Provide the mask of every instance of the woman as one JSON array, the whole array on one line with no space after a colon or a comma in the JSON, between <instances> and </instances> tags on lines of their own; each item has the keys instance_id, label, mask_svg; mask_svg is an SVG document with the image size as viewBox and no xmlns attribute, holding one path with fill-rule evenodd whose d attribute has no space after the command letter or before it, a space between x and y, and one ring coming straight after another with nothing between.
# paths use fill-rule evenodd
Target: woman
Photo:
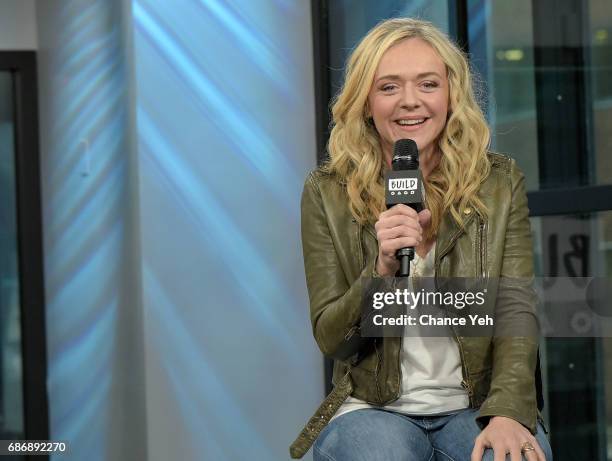
<instances>
[{"instance_id":1,"label":"woman","mask_svg":"<svg viewBox=\"0 0 612 461\"><path fill-rule=\"evenodd\" d=\"M489 130L474 97L467 59L446 36L429 23L411 19L391 19L378 25L367 34L349 58L344 84L333 105L333 127L328 146L330 161L307 178L302 199L302 238L314 336L324 355L334 358L334 389L291 447L291 457L301 457L314 441L314 460L504 460L550 461L552 457L537 406L536 387L537 335L476 338L450 335L446 338L361 338L359 332L361 292L371 277L393 276L398 268L395 251L406 246L417 248L413 268L421 276L518 279L533 277L530 231L523 176L510 158L488 152ZM382 176L390 167L394 142L408 137L417 143L426 196L426 209L419 213L401 204L385 210ZM504 315L526 332L535 330L537 322L527 286L502 289L500 284L495 307L497 315Z\"/></svg>"}]
</instances>

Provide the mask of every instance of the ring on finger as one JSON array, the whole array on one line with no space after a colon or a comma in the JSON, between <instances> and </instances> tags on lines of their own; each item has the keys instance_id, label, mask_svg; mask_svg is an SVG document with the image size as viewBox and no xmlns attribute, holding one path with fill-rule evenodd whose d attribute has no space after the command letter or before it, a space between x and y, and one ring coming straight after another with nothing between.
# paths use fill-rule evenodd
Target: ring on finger
<instances>
[{"instance_id":1,"label":"ring on finger","mask_svg":"<svg viewBox=\"0 0 612 461\"><path fill-rule=\"evenodd\" d=\"M535 448L528 440L521 445L521 452L524 452L535 451Z\"/></svg>"}]
</instances>

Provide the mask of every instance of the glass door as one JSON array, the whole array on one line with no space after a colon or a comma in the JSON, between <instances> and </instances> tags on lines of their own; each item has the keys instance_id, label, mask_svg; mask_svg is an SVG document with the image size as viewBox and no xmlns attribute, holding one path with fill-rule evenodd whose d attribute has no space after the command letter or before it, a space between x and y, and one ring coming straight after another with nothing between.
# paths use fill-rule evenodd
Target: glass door
<instances>
[{"instance_id":1,"label":"glass door","mask_svg":"<svg viewBox=\"0 0 612 461\"><path fill-rule=\"evenodd\" d=\"M24 439L23 412L23 399L20 313L18 253L16 201L15 146L14 134L15 130L14 113L13 79L11 72L0 72L0 249L0 413L0 439Z\"/></svg>"},{"instance_id":2,"label":"glass door","mask_svg":"<svg viewBox=\"0 0 612 461\"><path fill-rule=\"evenodd\" d=\"M494 151L511 153L525 173L535 248L537 275L551 277L610 277L612 270L612 123L612 11L605 0L516 0L512 2L499 2L491 0L468 0L469 49L472 63L478 70L489 91L487 114L492 130ZM612 338L575 337L571 338L544 338L541 344L544 386L545 413L549 422L552 448L556 460L590 459L597 460L612 459L612 356Z\"/></svg>"},{"instance_id":3,"label":"glass door","mask_svg":"<svg viewBox=\"0 0 612 461\"><path fill-rule=\"evenodd\" d=\"M43 273L42 228L38 140L36 53L29 51L0 51L0 440L45 440L49 439L46 369L45 303Z\"/></svg>"}]
</instances>

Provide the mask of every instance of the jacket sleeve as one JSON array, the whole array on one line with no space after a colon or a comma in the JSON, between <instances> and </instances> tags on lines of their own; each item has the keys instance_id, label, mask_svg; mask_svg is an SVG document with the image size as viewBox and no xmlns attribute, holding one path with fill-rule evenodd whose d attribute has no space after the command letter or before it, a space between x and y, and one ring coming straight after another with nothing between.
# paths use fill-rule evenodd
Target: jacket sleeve
<instances>
[{"instance_id":1,"label":"jacket sleeve","mask_svg":"<svg viewBox=\"0 0 612 461\"><path fill-rule=\"evenodd\" d=\"M535 304L535 292L533 288L533 257L531 235L524 176L517 167L513 159L509 166L510 174L511 200L503 250L502 264L496 302L496 332L493 342L493 365L490 391L480 410L477 421L483 428L491 416L506 416L518 421L535 434L537 415L535 375L538 345L538 328ZM504 331L497 331L498 324Z\"/></svg>"},{"instance_id":2,"label":"jacket sleeve","mask_svg":"<svg viewBox=\"0 0 612 461\"><path fill-rule=\"evenodd\" d=\"M310 302L310 313L314 337L324 355L340 360L346 360L355 355L364 347L368 340L359 335L359 325L361 314L361 301L363 288L367 278L373 275L375 261L368 261L357 279L350 284L341 266L331 234L320 189L314 174L310 174L305 183L301 203L301 220L302 242L306 279Z\"/></svg>"}]
</instances>

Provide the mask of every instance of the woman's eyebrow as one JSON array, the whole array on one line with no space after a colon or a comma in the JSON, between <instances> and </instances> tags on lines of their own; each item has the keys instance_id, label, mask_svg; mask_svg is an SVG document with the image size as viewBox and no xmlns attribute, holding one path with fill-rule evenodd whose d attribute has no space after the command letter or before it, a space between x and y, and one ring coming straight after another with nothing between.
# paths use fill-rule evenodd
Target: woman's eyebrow
<instances>
[{"instance_id":1,"label":"woman's eyebrow","mask_svg":"<svg viewBox=\"0 0 612 461\"><path fill-rule=\"evenodd\" d=\"M399 75L395 74L388 74L390 75L385 75L380 77L375 81L378 82L382 80L401 80L401 78Z\"/></svg>"},{"instance_id":2,"label":"woman's eyebrow","mask_svg":"<svg viewBox=\"0 0 612 461\"><path fill-rule=\"evenodd\" d=\"M439 78L442 78L442 76L438 73L434 71L430 71L422 73L421 73L416 76L417 79L423 78L431 76L435 76Z\"/></svg>"},{"instance_id":3,"label":"woman's eyebrow","mask_svg":"<svg viewBox=\"0 0 612 461\"><path fill-rule=\"evenodd\" d=\"M388 74L390 75L386 75L379 77L376 81L377 83L382 80L401 80L402 78L400 75L396 74ZM442 78L440 74L434 71L427 71L429 72L424 72L416 75L416 79L419 79L431 76L435 76L439 78Z\"/></svg>"}]
</instances>

